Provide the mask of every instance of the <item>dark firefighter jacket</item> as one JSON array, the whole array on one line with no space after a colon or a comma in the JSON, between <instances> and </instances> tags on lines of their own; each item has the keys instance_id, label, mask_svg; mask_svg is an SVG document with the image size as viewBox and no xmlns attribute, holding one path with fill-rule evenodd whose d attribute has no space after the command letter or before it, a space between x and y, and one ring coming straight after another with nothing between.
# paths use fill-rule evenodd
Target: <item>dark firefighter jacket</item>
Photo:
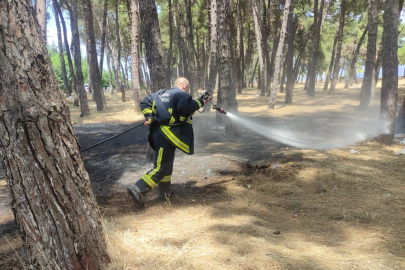
<instances>
[{"instance_id":1,"label":"dark firefighter jacket","mask_svg":"<svg viewBox=\"0 0 405 270\"><path fill-rule=\"evenodd\" d=\"M199 99L193 100L191 95L177 87L175 87L169 90L160 90L145 97L140 104L143 115L147 120L150 119L150 129L159 128L162 135L175 147L190 155L194 154L194 138L192 126L192 114L204 105L203 99ZM151 136L147 136L151 146L154 150L153 142ZM152 135L152 130L150 130L149 135Z\"/></svg>"}]
</instances>

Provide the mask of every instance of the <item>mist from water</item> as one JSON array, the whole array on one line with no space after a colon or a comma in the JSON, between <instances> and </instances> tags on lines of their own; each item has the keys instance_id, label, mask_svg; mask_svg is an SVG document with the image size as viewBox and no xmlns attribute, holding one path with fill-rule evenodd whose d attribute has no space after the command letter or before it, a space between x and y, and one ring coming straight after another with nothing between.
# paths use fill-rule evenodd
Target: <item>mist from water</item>
<instances>
[{"instance_id":1,"label":"mist from water","mask_svg":"<svg viewBox=\"0 0 405 270\"><path fill-rule=\"evenodd\" d=\"M298 120L290 119L281 122L284 127L280 127L280 123L270 123L266 126L253 121L228 112L227 115L230 119L238 124L255 132L267 138L283 144L299 148L324 150L328 149L345 147L370 138L375 137L380 134L387 131L383 124L379 123L378 116L373 117L374 121L359 120L355 121L347 119L334 119L322 118L302 121ZM295 129L293 131L291 127Z\"/></svg>"}]
</instances>

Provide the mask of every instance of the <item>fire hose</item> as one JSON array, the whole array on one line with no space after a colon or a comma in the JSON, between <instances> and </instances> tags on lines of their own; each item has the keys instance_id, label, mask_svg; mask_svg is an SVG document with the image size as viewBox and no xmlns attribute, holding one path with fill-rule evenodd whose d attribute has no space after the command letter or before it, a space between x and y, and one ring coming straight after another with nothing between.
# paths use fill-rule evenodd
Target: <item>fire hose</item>
<instances>
[{"instance_id":1,"label":"fire hose","mask_svg":"<svg viewBox=\"0 0 405 270\"><path fill-rule=\"evenodd\" d=\"M111 140L128 132L134 129L144 125L143 121L142 123L128 129L122 132L104 140L97 143L86 148L80 151L82 152L86 151L99 145ZM213 101L210 94L206 91L205 91L199 96L204 100L210 99L209 100L213 107L212 108L223 114L227 114L227 111L226 113L225 109L218 107ZM202 112L206 109L204 107L204 109Z\"/></svg>"}]
</instances>

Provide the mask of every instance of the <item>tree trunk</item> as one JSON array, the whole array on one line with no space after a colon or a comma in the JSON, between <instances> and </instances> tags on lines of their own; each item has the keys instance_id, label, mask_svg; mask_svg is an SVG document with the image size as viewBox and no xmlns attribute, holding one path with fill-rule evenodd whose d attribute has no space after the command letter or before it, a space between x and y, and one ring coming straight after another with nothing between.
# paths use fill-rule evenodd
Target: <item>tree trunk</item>
<instances>
[{"instance_id":1,"label":"tree trunk","mask_svg":"<svg viewBox=\"0 0 405 270\"><path fill-rule=\"evenodd\" d=\"M236 59L236 70L237 88L238 93L242 93L243 80L242 69L243 63L242 65L243 45L243 35L242 18L240 2L240 0L237 0L237 34Z\"/></svg>"},{"instance_id":2,"label":"tree trunk","mask_svg":"<svg viewBox=\"0 0 405 270\"><path fill-rule=\"evenodd\" d=\"M151 90L153 93L165 88L164 85L165 81L164 77L163 52L158 18L157 9L154 0L139 0L140 8L140 14L142 25L143 40L144 40L146 52L146 59L149 69L151 85Z\"/></svg>"},{"instance_id":3,"label":"tree trunk","mask_svg":"<svg viewBox=\"0 0 405 270\"><path fill-rule=\"evenodd\" d=\"M191 7L191 0L184 0L185 2L186 13L187 21L187 32L188 50L188 61L189 59L188 67L189 79L188 77L189 83L189 87L191 96L196 97L197 97L198 93L198 82L196 74L195 59L194 39L193 28L192 20Z\"/></svg>"},{"instance_id":4,"label":"tree trunk","mask_svg":"<svg viewBox=\"0 0 405 270\"><path fill-rule=\"evenodd\" d=\"M210 21L211 21L210 34L210 49L209 72L209 80L207 86L207 90L210 95L213 95L214 90L216 82L216 80L218 72L217 60L218 56L217 47L218 42L217 27L217 0L211 0Z\"/></svg>"},{"instance_id":5,"label":"tree trunk","mask_svg":"<svg viewBox=\"0 0 405 270\"><path fill-rule=\"evenodd\" d=\"M232 12L229 0L219 0L217 3L219 18L219 25L218 30L220 54L220 71L221 93L221 104L230 112L237 113L238 110L236 98L236 92L234 88L232 72L233 65L232 60L232 49L231 28ZM233 122L228 119L230 118L225 118L225 132L229 134L240 135L240 128Z\"/></svg>"},{"instance_id":6,"label":"tree trunk","mask_svg":"<svg viewBox=\"0 0 405 270\"><path fill-rule=\"evenodd\" d=\"M87 51L87 58L90 69L88 70L89 76L91 79L91 87L96 103L97 111L103 111L105 107L106 102L105 101L104 93L102 88L100 71L97 59L97 53L96 42L94 32L94 23L93 16L92 5L90 0L84 0L84 15L86 30L86 35L88 42L89 51Z\"/></svg>"},{"instance_id":7,"label":"tree trunk","mask_svg":"<svg viewBox=\"0 0 405 270\"><path fill-rule=\"evenodd\" d=\"M79 97L77 91L77 86L76 75L75 75L73 62L71 57L70 48L67 36L67 31L65 21L61 10L59 5L57 1L54 1L53 4L56 8L58 12L63 31L63 39L65 47L66 54L67 56L70 74L72 83L71 85L71 89L73 93L74 101L73 105L78 107L79 105Z\"/></svg>"},{"instance_id":8,"label":"tree trunk","mask_svg":"<svg viewBox=\"0 0 405 270\"><path fill-rule=\"evenodd\" d=\"M67 74L66 65L64 55L62 40L61 30L59 18L58 10L55 4L53 4L54 13L56 26L57 30L58 46L59 55L61 66L61 70L64 88L66 96L66 97L70 97L71 93L71 89L68 81ZM54 3L57 0L53 0Z\"/></svg>"},{"instance_id":9,"label":"tree trunk","mask_svg":"<svg viewBox=\"0 0 405 270\"><path fill-rule=\"evenodd\" d=\"M399 8L397 0L386 0L384 4L383 27L383 37L382 41L383 45L382 60L382 72L383 70L382 79L381 97L380 116L380 120L387 130L379 135L377 139L381 142L387 144L392 144L395 130L395 120L397 107L398 93L398 55L397 57L398 44Z\"/></svg>"},{"instance_id":10,"label":"tree trunk","mask_svg":"<svg viewBox=\"0 0 405 270\"><path fill-rule=\"evenodd\" d=\"M318 50L320 37L320 33L321 21L323 10L325 0L321 0L321 7L319 11L319 16L318 13L318 0L314 0L314 21L313 25L314 25L313 29L314 33L312 38L312 42L313 46L312 55L308 70L309 83L307 91L308 96L314 96L315 94L316 69L317 64L318 60Z\"/></svg>"},{"instance_id":11,"label":"tree trunk","mask_svg":"<svg viewBox=\"0 0 405 270\"><path fill-rule=\"evenodd\" d=\"M343 36L343 32L345 20L346 6L346 0L342 0L341 5L341 12L340 16L339 27L337 43L337 49L334 66L333 73L332 72L331 86L329 90L329 95L334 95L335 93L336 85L338 77L340 66L340 62L342 46Z\"/></svg>"},{"instance_id":12,"label":"tree trunk","mask_svg":"<svg viewBox=\"0 0 405 270\"><path fill-rule=\"evenodd\" d=\"M168 0L168 5L169 9L168 13L169 19L169 47L167 59L167 66L166 77L167 85L168 87L172 85L171 81L172 77L172 61L173 33L173 19L172 4L172 0Z\"/></svg>"},{"instance_id":13,"label":"tree trunk","mask_svg":"<svg viewBox=\"0 0 405 270\"><path fill-rule=\"evenodd\" d=\"M84 82L82 70L81 56L80 41L78 26L77 0L72 0L70 12L70 18L72 34L72 40L73 54L75 69L77 87L77 91L79 96L81 113L80 116L82 117L90 115L90 111L88 103L87 96L86 92L84 88Z\"/></svg>"},{"instance_id":14,"label":"tree trunk","mask_svg":"<svg viewBox=\"0 0 405 270\"><path fill-rule=\"evenodd\" d=\"M261 37L262 39L261 43L263 47L263 52L265 59L265 64L266 70L264 71L267 76L262 78L262 84L268 93L271 83L272 69L270 57L269 52L269 48L268 41L270 33L271 27L271 1L269 0L267 8L264 0L263 0L262 4L263 8L263 11L261 23ZM278 18L276 17L274 29L277 37L278 29ZM277 6L277 12L279 11L278 4Z\"/></svg>"},{"instance_id":15,"label":"tree trunk","mask_svg":"<svg viewBox=\"0 0 405 270\"><path fill-rule=\"evenodd\" d=\"M368 30L368 27L366 27L362 34L359 41L358 42L355 53L354 53L350 66L349 71L347 75L348 77L346 83L344 87L346 90L351 85L353 78L353 73L357 72L356 71L356 66L358 55L360 51L360 49L363 43Z\"/></svg>"},{"instance_id":16,"label":"tree trunk","mask_svg":"<svg viewBox=\"0 0 405 270\"><path fill-rule=\"evenodd\" d=\"M285 103L288 104L292 104L293 96L293 89L295 80L294 79L294 40L295 36L293 16L294 5L293 1L291 1L290 8L288 16L287 30L288 36L287 43L288 45L286 57L287 68L286 69L287 77L286 90Z\"/></svg>"},{"instance_id":17,"label":"tree trunk","mask_svg":"<svg viewBox=\"0 0 405 270\"><path fill-rule=\"evenodd\" d=\"M40 26L42 33L46 43L47 38L47 34L46 15L46 0L36 0L35 3L36 17Z\"/></svg>"},{"instance_id":18,"label":"tree trunk","mask_svg":"<svg viewBox=\"0 0 405 270\"><path fill-rule=\"evenodd\" d=\"M262 37L260 28L259 13L258 8L256 2L256 0L252 0L252 8L254 21L254 25L256 40L257 50L258 54L259 64L260 75L261 81L264 81L265 70L264 63L263 47L262 42ZM257 87L261 90L260 94L261 96L265 96L266 91L264 83L261 82L259 86Z\"/></svg>"},{"instance_id":19,"label":"tree trunk","mask_svg":"<svg viewBox=\"0 0 405 270\"><path fill-rule=\"evenodd\" d=\"M269 101L269 108L274 109L275 106L276 96L279 90L279 80L282 63L283 50L286 34L287 24L290 5L292 0L286 0L285 5L282 24L280 32L280 37L278 45L275 63L275 65L273 77L273 81L270 98Z\"/></svg>"},{"instance_id":20,"label":"tree trunk","mask_svg":"<svg viewBox=\"0 0 405 270\"><path fill-rule=\"evenodd\" d=\"M327 74L325 78L325 82L324 86L323 91L327 91L327 90L329 86L329 82L331 78L331 75L333 70L335 58L336 47L339 34L339 27L336 31L336 32L332 49L331 59L330 62Z\"/></svg>"},{"instance_id":21,"label":"tree trunk","mask_svg":"<svg viewBox=\"0 0 405 270\"><path fill-rule=\"evenodd\" d=\"M116 86L118 90L121 94L121 100L122 102L126 102L125 95L125 89L123 86L121 79L121 43L119 22L118 1L120 0L116 0L115 5L115 9L116 29L116 33L117 41L116 46L117 50L116 65Z\"/></svg>"},{"instance_id":22,"label":"tree trunk","mask_svg":"<svg viewBox=\"0 0 405 270\"><path fill-rule=\"evenodd\" d=\"M270 61L268 70L269 74L269 78L273 77L274 79L275 64L275 60L279 42L280 36L279 30L280 20L281 13L280 10L281 1L277 0L272 0L276 3L273 4L275 8L275 16L273 26L273 46L271 56L269 61ZM271 89L270 87L270 83L267 85L269 86L266 90L267 97L268 96L270 96ZM270 21L269 19L269 23L270 25Z\"/></svg>"},{"instance_id":23,"label":"tree trunk","mask_svg":"<svg viewBox=\"0 0 405 270\"><path fill-rule=\"evenodd\" d=\"M107 10L108 12L107 0L104 0L103 20L102 27L101 31L102 31L100 54L100 63L99 65L100 75L102 79L104 61L104 57L105 45L106 41L105 39L106 35L107 19Z\"/></svg>"},{"instance_id":24,"label":"tree trunk","mask_svg":"<svg viewBox=\"0 0 405 270\"><path fill-rule=\"evenodd\" d=\"M131 25L131 32L132 30L131 37L131 79L132 91L134 92L135 108L138 111L140 111L141 93L139 78L139 69L138 46L138 34L139 12L139 4L138 0L131 0L131 13L132 11L131 18L132 16Z\"/></svg>"},{"instance_id":25,"label":"tree trunk","mask_svg":"<svg viewBox=\"0 0 405 270\"><path fill-rule=\"evenodd\" d=\"M360 103L359 107L362 109L366 109L369 105L371 97L372 91L375 85L375 79L374 75L375 69L375 63L377 39L378 23L378 0L369 0L368 3L368 32L367 51L365 69L362 84L360 96Z\"/></svg>"},{"instance_id":26,"label":"tree trunk","mask_svg":"<svg viewBox=\"0 0 405 270\"><path fill-rule=\"evenodd\" d=\"M69 109L62 96L56 78L52 69L44 38L32 12L31 1L0 1L0 47L4 49L0 50L0 98L2 102L0 114L0 152L12 198L12 209L23 238L27 252L31 257L32 269L64 269L68 270L91 269L105 269L109 261L100 214L90 186L90 180L85 168L70 120Z\"/></svg>"},{"instance_id":27,"label":"tree trunk","mask_svg":"<svg viewBox=\"0 0 405 270\"><path fill-rule=\"evenodd\" d=\"M254 77L256 73L257 66L258 64L259 58L257 58L255 66L254 66L250 82L251 86L252 87L253 87Z\"/></svg>"}]
</instances>

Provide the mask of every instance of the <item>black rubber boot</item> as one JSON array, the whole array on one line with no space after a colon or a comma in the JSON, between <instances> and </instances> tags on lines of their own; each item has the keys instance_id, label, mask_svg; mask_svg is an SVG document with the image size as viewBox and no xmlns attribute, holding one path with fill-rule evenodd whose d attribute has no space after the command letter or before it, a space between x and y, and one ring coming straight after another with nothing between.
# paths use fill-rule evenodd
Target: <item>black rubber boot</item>
<instances>
[{"instance_id":1,"label":"black rubber boot","mask_svg":"<svg viewBox=\"0 0 405 270\"><path fill-rule=\"evenodd\" d=\"M127 187L127 190L130 196L132 197L136 204L137 204L142 207L146 206L142 200L142 197L145 197L147 193L151 190L151 188L147 186L143 180L138 180L134 185L130 186Z\"/></svg>"},{"instance_id":2,"label":"black rubber boot","mask_svg":"<svg viewBox=\"0 0 405 270\"><path fill-rule=\"evenodd\" d=\"M171 187L171 182L160 182L159 185L159 199L165 199L175 194L175 189Z\"/></svg>"}]
</instances>

